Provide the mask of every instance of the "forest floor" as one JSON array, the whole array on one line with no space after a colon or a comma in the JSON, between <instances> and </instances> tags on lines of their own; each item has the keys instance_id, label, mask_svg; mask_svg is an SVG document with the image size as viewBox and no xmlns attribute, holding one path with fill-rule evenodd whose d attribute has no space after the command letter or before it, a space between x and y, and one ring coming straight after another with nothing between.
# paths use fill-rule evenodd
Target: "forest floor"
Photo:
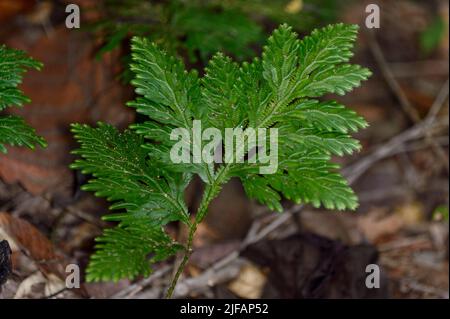
<instances>
[{"instance_id":1,"label":"forest floor","mask_svg":"<svg viewBox=\"0 0 450 319\"><path fill-rule=\"evenodd\" d=\"M208 216L199 229L195 239L193 255L175 291L175 297L235 298L449 298L449 234L448 224L449 180L448 141L449 47L448 34L431 54L421 52L418 39L425 26L438 14L448 23L448 1L442 1L437 11L432 11L424 2L403 1L384 1L382 26L390 32L361 30L355 62L369 67L375 75L360 88L340 100L366 118L371 126L357 135L364 147L360 153L340 161L344 173L360 199L360 206L356 212L331 212L285 203L286 211L280 215L271 212L247 199L239 182L233 179L213 203ZM69 152L76 147L68 128L70 123L105 121L123 128L133 120L133 113L123 105L133 92L116 81L118 53L107 54L100 62L94 59L96 44L91 37L81 32L73 33L62 27L55 27L49 32L38 25L25 24L13 32L0 35L0 41L27 51L45 64L45 72L30 72L22 88L34 102L25 111L17 109L49 142L50 148L33 151L11 148L7 156L0 155L0 237L10 241L14 271L0 293L1 298L161 298L172 276L174 259L157 265L152 276L132 281L122 280L117 283L84 283L81 289L65 289L65 265L73 263L80 266L83 273L94 246L94 239L106 224L101 219L108 207L106 202L78 189L85 179L67 168L74 158ZM367 264L379 264L382 277L380 289L367 289L364 284ZM361 23L364 2L346 8L341 18L346 22ZM202 186L198 180L191 184L186 194L190 209L197 207ZM181 241L186 235L186 230L170 224L169 231Z\"/></svg>"}]
</instances>

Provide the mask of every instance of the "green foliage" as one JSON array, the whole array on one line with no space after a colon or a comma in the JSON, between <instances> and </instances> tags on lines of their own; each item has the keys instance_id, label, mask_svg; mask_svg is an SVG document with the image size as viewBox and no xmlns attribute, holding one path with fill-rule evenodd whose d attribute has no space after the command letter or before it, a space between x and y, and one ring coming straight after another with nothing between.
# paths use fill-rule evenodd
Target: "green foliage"
<instances>
[{"instance_id":1,"label":"green foliage","mask_svg":"<svg viewBox=\"0 0 450 319\"><path fill-rule=\"evenodd\" d=\"M94 30L99 32L105 36L105 43L99 53L107 52L119 46L129 35L145 37L154 42L173 55L179 54L188 56L191 62L195 62L199 59L203 62L207 62L211 55L218 51L226 52L239 60L250 58L254 54L253 45L262 43L264 39L263 31L265 24L277 24L281 22L287 22L299 30L307 31L314 25L334 21L338 6L336 1L330 0L273 0L269 1L259 0L212 0L208 1L198 0L185 1L181 0L153 1L127 0L106 0L98 2L98 11L102 14L102 18L94 26Z\"/></svg>"},{"instance_id":2,"label":"green foliage","mask_svg":"<svg viewBox=\"0 0 450 319\"><path fill-rule=\"evenodd\" d=\"M110 201L114 202L110 209L117 210L126 210L126 213L113 214L105 217L106 220L119 222L118 227L104 231L104 236L99 239L98 251L93 257L88 270L88 280L103 280L112 279L117 280L125 277L132 278L141 273L148 274L152 262L166 258L176 252L180 246L169 238L161 227L171 221L179 220L189 225L189 217L183 198L183 192L189 180L189 174L179 174L165 171L150 161L145 150L141 146L144 142L142 137L132 131L120 133L112 126L100 123L98 128L92 128L86 125L73 125L72 129L76 138L81 144L81 148L73 153L80 155L82 159L76 160L71 167L75 169L79 169L86 174L92 174L94 178L87 184L83 186L83 190L95 192L96 196L106 197Z\"/></svg>"},{"instance_id":3,"label":"green foliage","mask_svg":"<svg viewBox=\"0 0 450 319\"><path fill-rule=\"evenodd\" d=\"M433 21L420 35L420 45L423 53L428 55L434 51L438 47L442 40L445 35L447 26L445 21L441 17L437 16Z\"/></svg>"},{"instance_id":4,"label":"green foliage","mask_svg":"<svg viewBox=\"0 0 450 319\"><path fill-rule=\"evenodd\" d=\"M199 1L186 1L172 0L161 3L154 1L127 1L107 0L103 2L106 10L98 10L105 13L103 18L96 25L94 30L99 31L106 36L105 44L99 53L107 52L117 47L130 35L144 36L160 45L173 54L180 53L186 53L191 61L195 62L199 58L205 61L216 51L227 51L239 58L244 58L250 56L252 52L250 45L262 41L261 27L242 12L236 9L224 9L220 3L204 5Z\"/></svg>"},{"instance_id":5,"label":"green foliage","mask_svg":"<svg viewBox=\"0 0 450 319\"><path fill-rule=\"evenodd\" d=\"M71 166L94 176L84 188L113 202L112 208L122 211L107 218L121 223L112 231L106 231L88 269L90 280L133 277L139 273L148 274L148 264L173 254L180 246L165 235L162 227L172 221L180 221L189 227L191 236L185 248L188 257L195 228L205 217L209 203L218 195L222 186L232 177L240 178L248 195L274 210L282 211L281 198L287 198L296 202L340 210L357 208L357 198L338 171L340 166L331 162L331 155L343 156L360 149L360 143L349 135L367 126L365 120L352 111L334 101L316 99L328 93L346 94L370 76L370 70L348 63L357 33L357 26L337 24L313 31L311 35L300 40L288 25L282 25L274 31L263 50L262 59L256 58L250 63L245 62L240 65L220 53L216 54L209 63L201 79L195 71L187 72L182 62L168 54L147 39L134 38L132 42L132 60L131 69L135 74L133 84L139 97L128 104L139 113L148 117L148 121L133 125L130 130L120 133L110 126L101 123L98 128L76 125L72 128L82 148L75 152L82 157ZM168 154L174 142L169 139L173 128L192 129L194 120L202 120L203 127L230 128L278 128L278 170L273 174L260 174L258 162L225 163L216 166L204 164L173 164ZM194 174L200 175L206 185L202 202L194 220L189 220L189 214L183 200L183 191ZM240 141L236 148L243 148L248 141ZM184 142L190 144L193 139L190 135ZM150 252L153 258L145 258Z\"/></svg>"},{"instance_id":6,"label":"green foliage","mask_svg":"<svg viewBox=\"0 0 450 319\"><path fill-rule=\"evenodd\" d=\"M449 210L448 206L444 205L439 205L441 206L436 207L433 212L432 214L433 220L437 221L441 221L448 222L449 220Z\"/></svg>"},{"instance_id":7,"label":"green foliage","mask_svg":"<svg viewBox=\"0 0 450 319\"><path fill-rule=\"evenodd\" d=\"M87 279L89 281L101 281L112 280L117 281L123 278L127 278L132 279L139 275L148 276L151 272L151 264L164 260L173 255L182 247L174 242L161 228L153 225L148 225L149 221L145 218L136 217L134 220L125 222L114 228L105 230L104 236L97 238L97 247L98 251L92 257L89 265Z\"/></svg>"},{"instance_id":8,"label":"green foliage","mask_svg":"<svg viewBox=\"0 0 450 319\"><path fill-rule=\"evenodd\" d=\"M22 81L23 73L30 68L39 70L42 66L42 64L27 56L25 52L8 48L4 45L0 45L0 111L12 106L21 107L26 103L30 103L30 99L24 95L18 87ZM47 145L44 140L36 135L34 129L27 125L22 118L15 116L0 116L0 152L7 153L5 144L20 146L24 145L32 149L37 144L43 146Z\"/></svg>"}]
</instances>

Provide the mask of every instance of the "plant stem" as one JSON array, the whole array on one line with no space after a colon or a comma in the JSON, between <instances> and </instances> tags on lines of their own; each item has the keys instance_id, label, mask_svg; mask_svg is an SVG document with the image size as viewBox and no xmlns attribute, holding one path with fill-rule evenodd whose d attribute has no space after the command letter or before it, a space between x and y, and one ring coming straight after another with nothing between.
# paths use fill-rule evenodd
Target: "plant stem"
<instances>
[{"instance_id":1,"label":"plant stem","mask_svg":"<svg viewBox=\"0 0 450 319\"><path fill-rule=\"evenodd\" d=\"M226 165L219 171L212 183L207 185L205 188L204 194L198 210L196 216L195 220L190 227L188 239L186 245L185 253L181 262L178 268L166 294L166 299L170 299L172 296L177 282L185 267L187 262L192 254L192 250L193 238L198 225L200 224L206 215L210 203L219 192L222 184L225 182L229 167L229 165Z\"/></svg>"},{"instance_id":2,"label":"plant stem","mask_svg":"<svg viewBox=\"0 0 450 319\"><path fill-rule=\"evenodd\" d=\"M218 187L214 184L206 187L202 201L198 210L196 219L192 224L190 228L188 239L186 245L185 253L173 279L172 280L169 288L166 294L166 300L171 298L177 282L185 267L187 262L192 254L192 248L193 238L198 225L206 214L209 204L213 198L215 194L214 187Z\"/></svg>"},{"instance_id":3,"label":"plant stem","mask_svg":"<svg viewBox=\"0 0 450 319\"><path fill-rule=\"evenodd\" d=\"M198 224L194 222L191 227L189 232L189 236L187 241L185 253L181 262L174 277L171 282L170 286L166 294L166 299L170 299L171 298L177 282L180 276L184 269L186 264L190 257L192 253L192 248L193 238Z\"/></svg>"}]
</instances>

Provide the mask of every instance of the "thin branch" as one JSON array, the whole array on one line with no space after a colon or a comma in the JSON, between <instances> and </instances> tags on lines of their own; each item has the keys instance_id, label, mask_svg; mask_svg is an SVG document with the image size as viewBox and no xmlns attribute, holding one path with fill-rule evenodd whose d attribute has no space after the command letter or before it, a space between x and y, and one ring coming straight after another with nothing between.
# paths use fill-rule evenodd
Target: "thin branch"
<instances>
[{"instance_id":1,"label":"thin branch","mask_svg":"<svg viewBox=\"0 0 450 319\"><path fill-rule=\"evenodd\" d=\"M127 298L127 299L132 297L149 286L151 284L157 279L163 276L169 272L172 267L170 266L165 266L160 269L154 272L151 276L129 286L115 294L110 297L108 297L112 299Z\"/></svg>"},{"instance_id":2,"label":"thin branch","mask_svg":"<svg viewBox=\"0 0 450 319\"><path fill-rule=\"evenodd\" d=\"M420 117L417 111L411 104L389 66L377 41L373 31L365 31L368 37L370 49L377 63L386 82L391 90L397 98L404 112L414 124L420 123ZM438 146L431 138L426 138L435 153L440 160L441 164L445 167L448 174L449 170L448 158L440 146ZM439 110L442 106L448 96L448 80L444 86L447 89L441 91L431 109L433 112L434 116L439 112L434 109Z\"/></svg>"},{"instance_id":3,"label":"thin branch","mask_svg":"<svg viewBox=\"0 0 450 319\"><path fill-rule=\"evenodd\" d=\"M366 34L368 35L369 45L371 52L377 63L386 82L391 90L397 98L402 108L405 113L414 124L420 121L420 117L416 109L412 106L397 80L396 80L394 75L386 61L383 53L376 39L373 31L367 31Z\"/></svg>"}]
</instances>

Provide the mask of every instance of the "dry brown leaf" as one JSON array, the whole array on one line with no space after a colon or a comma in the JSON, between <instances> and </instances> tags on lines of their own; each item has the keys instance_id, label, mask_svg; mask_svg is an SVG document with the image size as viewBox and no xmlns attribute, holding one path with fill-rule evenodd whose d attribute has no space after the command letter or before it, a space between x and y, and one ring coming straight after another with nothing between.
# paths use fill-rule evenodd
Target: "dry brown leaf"
<instances>
[{"instance_id":1,"label":"dry brown leaf","mask_svg":"<svg viewBox=\"0 0 450 319\"><path fill-rule=\"evenodd\" d=\"M383 237L386 236L393 235L401 229L404 225L404 220L399 215L395 214L390 214L386 215L384 211L379 209L374 209L366 215L359 217L357 223L359 228L370 242L375 243Z\"/></svg>"},{"instance_id":2,"label":"dry brown leaf","mask_svg":"<svg viewBox=\"0 0 450 319\"><path fill-rule=\"evenodd\" d=\"M65 288L65 284L63 280L56 276L52 274L45 276L40 272L36 272L23 280L20 284L13 299L34 298L43 294L46 298L61 291Z\"/></svg>"},{"instance_id":3,"label":"dry brown leaf","mask_svg":"<svg viewBox=\"0 0 450 319\"><path fill-rule=\"evenodd\" d=\"M238 277L229 284L228 287L233 293L242 298L251 299L256 299L262 297L263 289L266 283L267 278L263 271L252 263L247 263L242 267Z\"/></svg>"},{"instance_id":4,"label":"dry brown leaf","mask_svg":"<svg viewBox=\"0 0 450 319\"><path fill-rule=\"evenodd\" d=\"M0 212L0 239L6 239L9 243L13 252L23 252L37 263L38 268L46 274L53 273L58 274L62 274L61 268L60 259L55 252L52 244L38 229L28 222L22 219L14 217L8 213Z\"/></svg>"}]
</instances>

